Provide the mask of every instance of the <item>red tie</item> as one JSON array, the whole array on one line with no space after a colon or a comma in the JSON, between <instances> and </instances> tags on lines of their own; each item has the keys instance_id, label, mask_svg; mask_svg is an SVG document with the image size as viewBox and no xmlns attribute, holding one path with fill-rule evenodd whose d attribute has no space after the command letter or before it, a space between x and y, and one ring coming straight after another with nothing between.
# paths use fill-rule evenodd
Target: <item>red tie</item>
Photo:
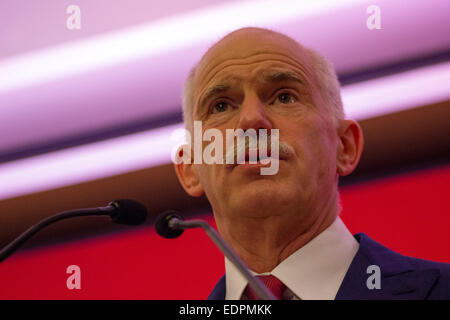
<instances>
[{"instance_id":1,"label":"red tie","mask_svg":"<svg viewBox=\"0 0 450 320\"><path fill-rule=\"evenodd\" d=\"M272 275L268 275L266 276L257 276L263 283L274 295L277 299L282 300L284 289L285 291L286 287L279 279ZM248 284L246 288L244 291L243 296L249 300L261 300L259 297L249 285Z\"/></svg>"}]
</instances>

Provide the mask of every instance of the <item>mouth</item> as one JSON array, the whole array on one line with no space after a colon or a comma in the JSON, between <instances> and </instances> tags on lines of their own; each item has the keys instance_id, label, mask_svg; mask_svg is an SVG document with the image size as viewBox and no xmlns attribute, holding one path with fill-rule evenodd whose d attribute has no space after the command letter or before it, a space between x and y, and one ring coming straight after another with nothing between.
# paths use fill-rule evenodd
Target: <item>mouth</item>
<instances>
[{"instance_id":1,"label":"mouth","mask_svg":"<svg viewBox=\"0 0 450 320\"><path fill-rule=\"evenodd\" d=\"M281 157L276 158L272 157L271 149L264 150L258 149L247 149L243 157L236 157L235 162L230 166L233 168L238 167L255 168L266 167L270 167L273 161L279 161L286 160Z\"/></svg>"},{"instance_id":2,"label":"mouth","mask_svg":"<svg viewBox=\"0 0 450 320\"><path fill-rule=\"evenodd\" d=\"M245 153L245 162L250 162L250 161L254 162L263 160L272 158L271 157L271 150L269 149L265 150L261 149L247 149Z\"/></svg>"}]
</instances>

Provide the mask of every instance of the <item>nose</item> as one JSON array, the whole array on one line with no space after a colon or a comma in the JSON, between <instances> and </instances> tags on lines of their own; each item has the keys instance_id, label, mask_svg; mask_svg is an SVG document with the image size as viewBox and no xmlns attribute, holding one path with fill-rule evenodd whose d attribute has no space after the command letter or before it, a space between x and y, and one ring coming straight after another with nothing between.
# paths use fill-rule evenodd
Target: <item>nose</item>
<instances>
[{"instance_id":1,"label":"nose","mask_svg":"<svg viewBox=\"0 0 450 320\"><path fill-rule=\"evenodd\" d=\"M270 119L268 118L267 111L264 104L256 94L246 95L244 100L240 109L239 119L237 125L237 129L241 129L245 131L249 129L255 129L258 134L258 129L266 129L269 134L272 128L272 124Z\"/></svg>"}]
</instances>

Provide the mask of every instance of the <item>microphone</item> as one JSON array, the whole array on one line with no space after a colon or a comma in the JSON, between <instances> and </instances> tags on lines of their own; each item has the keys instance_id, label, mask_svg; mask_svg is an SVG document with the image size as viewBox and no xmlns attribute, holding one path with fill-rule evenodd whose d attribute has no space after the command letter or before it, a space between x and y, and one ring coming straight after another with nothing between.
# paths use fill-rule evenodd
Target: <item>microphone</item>
<instances>
[{"instance_id":1,"label":"microphone","mask_svg":"<svg viewBox=\"0 0 450 320\"><path fill-rule=\"evenodd\" d=\"M184 232L184 229L195 228L202 228L221 251L236 267L239 271L246 279L251 287L260 298L264 300L277 300L276 298L259 279L253 276L246 265L238 255L234 251L207 222L200 220L196 220L184 221L183 217L176 211L170 210L161 214L156 218L155 225L155 229L160 236L171 239L176 238Z\"/></svg>"},{"instance_id":2,"label":"microphone","mask_svg":"<svg viewBox=\"0 0 450 320\"><path fill-rule=\"evenodd\" d=\"M113 222L128 225L139 225L145 222L147 215L147 210L144 205L136 201L129 199L120 199L122 200L111 201L107 206L103 207L68 210L42 220L28 229L0 251L0 263L4 260L22 245L22 244L39 231L45 227L55 222L65 219L82 216L91 216L95 215L102 216L110 216Z\"/></svg>"}]
</instances>

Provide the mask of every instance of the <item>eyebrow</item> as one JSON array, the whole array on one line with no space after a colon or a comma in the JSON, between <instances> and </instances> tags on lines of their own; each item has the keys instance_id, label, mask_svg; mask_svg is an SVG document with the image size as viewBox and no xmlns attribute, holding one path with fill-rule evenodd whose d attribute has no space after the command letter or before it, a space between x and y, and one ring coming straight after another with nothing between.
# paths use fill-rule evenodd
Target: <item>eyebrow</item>
<instances>
[{"instance_id":1,"label":"eyebrow","mask_svg":"<svg viewBox=\"0 0 450 320\"><path fill-rule=\"evenodd\" d=\"M304 81L296 73L285 71L276 71L274 72L263 72L261 75L263 83L276 83L289 81L296 82L303 85ZM217 84L207 89L204 96L200 102L200 106L203 107L207 101L211 98L217 95L225 92L231 89L231 85L227 83L220 83L222 84Z\"/></svg>"},{"instance_id":2,"label":"eyebrow","mask_svg":"<svg viewBox=\"0 0 450 320\"><path fill-rule=\"evenodd\" d=\"M212 97L219 94L228 91L230 88L231 90L231 85L227 84L218 84L208 88L200 104L202 106Z\"/></svg>"},{"instance_id":3,"label":"eyebrow","mask_svg":"<svg viewBox=\"0 0 450 320\"><path fill-rule=\"evenodd\" d=\"M275 72L266 72L262 74L262 76L263 82L270 83L289 81L298 82L296 83L304 84L304 82L301 77L299 77L296 73L287 71L277 71Z\"/></svg>"}]
</instances>

